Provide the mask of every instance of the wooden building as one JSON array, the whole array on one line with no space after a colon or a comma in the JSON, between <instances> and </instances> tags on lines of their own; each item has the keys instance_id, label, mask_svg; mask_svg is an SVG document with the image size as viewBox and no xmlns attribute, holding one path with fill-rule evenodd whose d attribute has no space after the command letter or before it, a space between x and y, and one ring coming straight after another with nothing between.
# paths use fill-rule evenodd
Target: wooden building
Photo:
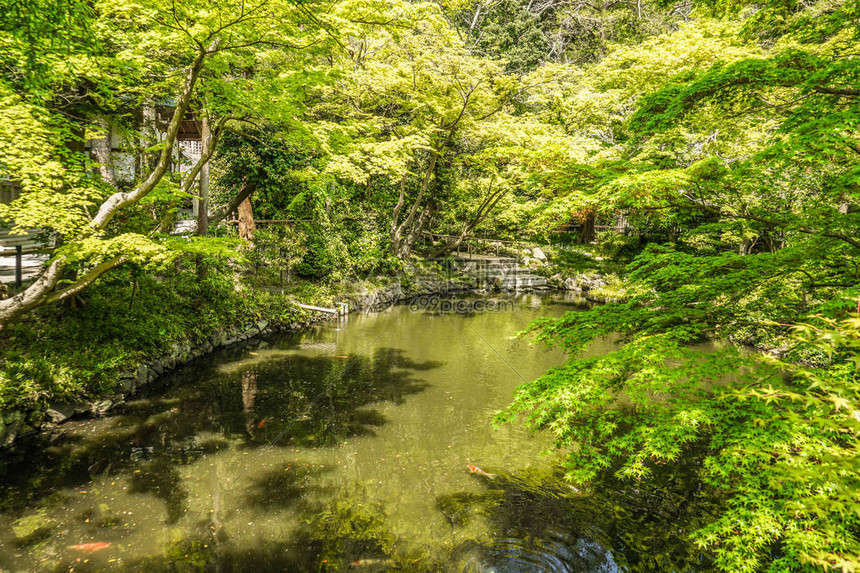
<instances>
[{"instance_id":1,"label":"wooden building","mask_svg":"<svg viewBox=\"0 0 860 573\"><path fill-rule=\"evenodd\" d=\"M8 180L0 180L0 204L8 204L21 195L21 188L19 184Z\"/></svg>"}]
</instances>

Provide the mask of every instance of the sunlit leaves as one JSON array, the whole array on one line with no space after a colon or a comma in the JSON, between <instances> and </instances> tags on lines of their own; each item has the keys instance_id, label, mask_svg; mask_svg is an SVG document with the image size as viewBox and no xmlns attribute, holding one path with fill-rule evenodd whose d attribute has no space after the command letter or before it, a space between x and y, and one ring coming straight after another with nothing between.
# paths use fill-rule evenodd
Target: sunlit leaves
<instances>
[{"instance_id":1,"label":"sunlit leaves","mask_svg":"<svg viewBox=\"0 0 860 573\"><path fill-rule=\"evenodd\" d=\"M4 84L0 83L0 164L8 175L17 180L26 188L54 188L60 186L64 175L63 166L57 159L55 145L59 130L50 125L44 111L26 102L17 94Z\"/></svg>"},{"instance_id":2,"label":"sunlit leaves","mask_svg":"<svg viewBox=\"0 0 860 573\"><path fill-rule=\"evenodd\" d=\"M553 432L558 446L569 449L568 475L576 481L591 481L611 466L620 477L635 480L648 479L656 465L679 462L683 458L700 460L699 477L709 488L707 495L726 498L726 511L692 536L699 546L712 553L719 568L726 571L799 570L814 565L852 564L857 559L857 541L854 535L860 516L860 468L857 436L860 426L856 368L844 368L844 361L856 357L860 338L856 316L845 320L797 326L793 341L798 345L826 349L833 363L816 369L730 349L701 351L684 343L684 332L664 324L659 335L638 335L615 351L599 356L572 360L520 389L512 406L500 420L527 411L531 426ZM576 352L607 332L635 333L648 323L646 308L614 305L584 313L571 313L561 319L544 322L542 334Z\"/></svg>"}]
</instances>

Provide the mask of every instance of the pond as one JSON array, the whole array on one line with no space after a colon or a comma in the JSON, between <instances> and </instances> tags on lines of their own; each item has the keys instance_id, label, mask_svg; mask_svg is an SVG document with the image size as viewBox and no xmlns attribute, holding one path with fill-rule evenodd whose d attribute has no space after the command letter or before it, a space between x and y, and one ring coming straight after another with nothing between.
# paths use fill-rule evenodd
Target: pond
<instances>
[{"instance_id":1,"label":"pond","mask_svg":"<svg viewBox=\"0 0 860 573\"><path fill-rule=\"evenodd\" d=\"M686 527L702 515L672 476L673 487L648 491L608 481L583 493L563 482L551 436L525 431L520 423L493 428L492 417L509 403L515 388L565 360L562 351L537 346L514 336L534 319L584 308L568 295L531 295L491 300L469 299L450 305L403 305L229 348L185 366L105 418L67 422L59 435L39 439L3 459L0 489L0 571L563 571L580 572L707 570L707 560L685 541Z\"/></svg>"}]
</instances>

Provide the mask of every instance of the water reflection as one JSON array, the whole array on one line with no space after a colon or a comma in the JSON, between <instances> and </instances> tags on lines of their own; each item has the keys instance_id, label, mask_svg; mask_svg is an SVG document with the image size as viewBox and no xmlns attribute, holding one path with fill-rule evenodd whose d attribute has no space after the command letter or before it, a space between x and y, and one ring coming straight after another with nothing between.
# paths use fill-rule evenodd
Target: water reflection
<instances>
[{"instance_id":1,"label":"water reflection","mask_svg":"<svg viewBox=\"0 0 860 573\"><path fill-rule=\"evenodd\" d=\"M498 469L495 478L477 477L485 488L481 494L454 493L439 499L438 508L448 516L453 528L465 526L470 519L487 519L491 524L492 536L484 541L464 543L456 550L458 569L467 572L555 572L608 573L618 571L707 571L711 569L710 556L697 549L687 538L716 507L717 503L702 492L697 495L692 489L695 482L685 468L659 475L648 487L637 487L613 479L613 467L593 484L593 490L584 493L566 484L558 471L523 471L510 474Z\"/></svg>"},{"instance_id":2,"label":"water reflection","mask_svg":"<svg viewBox=\"0 0 860 573\"><path fill-rule=\"evenodd\" d=\"M377 348L369 356L318 356L292 355L287 358L258 363L252 369L240 372L241 384L235 385L235 375L216 377L199 398L204 401L215 400L218 406L211 410L223 434L233 436L243 434L248 445L268 443L277 438L279 443L318 446L331 446L346 437L373 434L375 428L385 423L384 415L369 406L382 402L401 404L407 396L422 391L427 385L414 377L414 372L437 368L441 363L430 361L415 361L406 357L401 349Z\"/></svg>"},{"instance_id":3,"label":"water reflection","mask_svg":"<svg viewBox=\"0 0 860 573\"><path fill-rule=\"evenodd\" d=\"M254 409L254 404L257 392L257 374L256 370L251 370L242 374L242 402L243 406L242 410L245 417L245 431L249 438L253 438L255 434L256 429L264 424L265 420L258 421L255 416Z\"/></svg>"}]
</instances>

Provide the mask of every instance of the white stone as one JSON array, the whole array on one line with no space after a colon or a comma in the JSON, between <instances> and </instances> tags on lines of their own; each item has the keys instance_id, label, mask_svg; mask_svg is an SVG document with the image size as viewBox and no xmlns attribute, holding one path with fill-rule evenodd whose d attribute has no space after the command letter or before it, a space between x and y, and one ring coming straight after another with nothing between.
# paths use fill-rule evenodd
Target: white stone
<instances>
[{"instance_id":1,"label":"white stone","mask_svg":"<svg viewBox=\"0 0 860 573\"><path fill-rule=\"evenodd\" d=\"M49 421L55 424L59 424L69 418L69 413L53 408L49 408L46 412L46 416L48 417Z\"/></svg>"}]
</instances>

